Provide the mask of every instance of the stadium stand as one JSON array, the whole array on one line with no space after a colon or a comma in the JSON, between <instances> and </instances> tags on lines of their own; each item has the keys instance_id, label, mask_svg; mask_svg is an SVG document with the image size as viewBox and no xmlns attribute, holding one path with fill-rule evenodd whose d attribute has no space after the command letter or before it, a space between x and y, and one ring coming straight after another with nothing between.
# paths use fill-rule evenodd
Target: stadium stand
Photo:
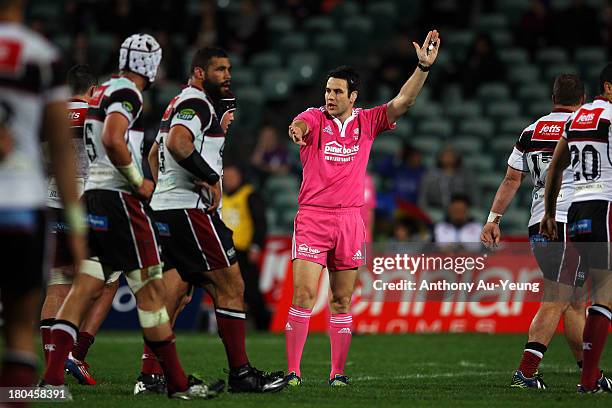
<instances>
[{"instance_id":1,"label":"stadium stand","mask_svg":"<svg viewBox=\"0 0 612 408\"><path fill-rule=\"evenodd\" d=\"M522 45L523 18L530 8L530 0L494 0L472 10L470 21L433 21L426 2L401 0L292 2L295 6L272 0L256 1L258 14L250 19L241 14L241 0L215 2L192 0L155 2L154 6L138 0L124 2L128 7L105 7L103 2L92 0L83 2L32 0L28 3L28 19L32 27L42 32L64 48L69 62L83 62L94 56L101 74L111 74L118 39L127 31L141 30L168 34L169 40L163 53L178 58L164 58L163 76L150 96L155 107L147 110L145 118L147 137L153 138L161 111L184 80L186 63L196 47L219 44L231 52L233 65L233 87L238 99L238 110L226 151L230 157L248 157L254 145L258 127L265 121L273 122L283 134L293 115L307 107L321 105L323 93L321 85L326 71L340 63L352 63L363 73L364 85L360 98L362 107L384 102L393 96L414 65L414 57L395 52L393 38L399 33L413 39L420 38L423 31L434 26L441 32L443 46L436 65L420 99L394 131L374 144L370 169L375 169L379 161L396 154L406 142L423 152L425 164L432 165L440 148L449 143L464 155L464 164L477 175L475 180L489 195L474 212L482 218L490 204L489 197L502 178L512 146L525 126L549 109L551 80L560 72L576 72L582 75L592 97L598 72L608 59L606 38L588 47L573 49L554 45L554 26L529 48ZM300 179L298 150L289 146L294 173L288 176L273 176L266 184L269 222L273 233L289 233L292 228L292 213L295 209ZM464 58L479 33L490 33L494 52L506 69L505 75L497 81L481 83L470 98L459 85L467 66ZM504 220L506 232L524 234L530 185L526 182L521 191L521 203L512 207ZM241 24L249 27L248 41L236 41L232 34L220 28L237 27ZM554 16L572 6L569 0L550 1L546 12ZM388 54L404 69L398 74L390 72L394 67L380 65ZM149 17L126 25L127 18L145 7ZM585 5L595 10L604 10L604 0L588 0ZM449 7L462 8L462 2L451 1ZM188 21L167 17L189 15ZM377 238L384 238L387 231L376 231ZM602 31L609 29L602 20ZM62 13L56 3L64 4Z\"/></svg>"}]
</instances>

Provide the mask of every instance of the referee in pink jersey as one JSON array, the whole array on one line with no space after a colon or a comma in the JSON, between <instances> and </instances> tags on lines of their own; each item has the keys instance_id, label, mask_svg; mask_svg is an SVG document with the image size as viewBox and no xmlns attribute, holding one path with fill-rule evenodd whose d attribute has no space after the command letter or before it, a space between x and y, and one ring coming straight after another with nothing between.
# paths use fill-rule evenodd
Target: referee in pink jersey
<instances>
[{"instance_id":1,"label":"referee in pink jersey","mask_svg":"<svg viewBox=\"0 0 612 408\"><path fill-rule=\"evenodd\" d=\"M294 292L285 329L289 385L301 385L300 360L307 335L310 316L315 302L320 274L324 266L328 268L332 295L329 304L331 313L328 328L331 345L331 370L329 380L331 386L349 385L344 370L352 335L351 299L355 285L358 267L364 264L366 231L359 209L364 205L364 182L368 159L372 144L377 135L394 127L395 121L413 105L437 56L440 43L438 31L429 31L422 47L413 42L419 62L413 74L402 87L398 95L386 104L369 109L354 108L360 82L357 72L346 66L336 68L328 74L325 89L325 105L319 108L311 108L299 114L289 126L289 135L296 144L300 145L300 156L303 167L303 180L298 197L299 209L295 218L292 251Z\"/></svg>"}]
</instances>

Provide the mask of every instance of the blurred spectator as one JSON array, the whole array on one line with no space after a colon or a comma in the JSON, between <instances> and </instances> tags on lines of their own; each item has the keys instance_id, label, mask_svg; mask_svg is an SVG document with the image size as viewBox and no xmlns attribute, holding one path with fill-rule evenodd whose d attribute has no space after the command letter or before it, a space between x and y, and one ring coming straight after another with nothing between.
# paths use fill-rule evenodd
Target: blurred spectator
<instances>
[{"instance_id":1,"label":"blurred spectator","mask_svg":"<svg viewBox=\"0 0 612 408\"><path fill-rule=\"evenodd\" d=\"M582 46L588 46L599 45L601 41L600 32L600 18L596 9L588 5L585 0L573 0L571 5L565 10L561 12L555 18L555 23L551 27L556 44L562 47L573 49Z\"/></svg>"},{"instance_id":2,"label":"blurred spectator","mask_svg":"<svg viewBox=\"0 0 612 408\"><path fill-rule=\"evenodd\" d=\"M604 41L607 47L608 54L612 54L612 3L608 0L604 5L602 11L602 16L603 28L602 32Z\"/></svg>"},{"instance_id":3,"label":"blurred spectator","mask_svg":"<svg viewBox=\"0 0 612 408\"><path fill-rule=\"evenodd\" d=\"M391 192L397 200L401 200L413 203L417 203L419 198L419 192L422 178L425 174L426 170L422 163L422 156L420 151L408 144L404 144L403 148L397 155L388 157L381 164L378 168L379 175L390 181L391 188Z\"/></svg>"},{"instance_id":4,"label":"blurred spectator","mask_svg":"<svg viewBox=\"0 0 612 408\"><path fill-rule=\"evenodd\" d=\"M414 47L412 43L413 33L400 33L392 40L391 44L380 64L378 69L373 72L375 76L372 80L381 82L389 86L393 92L397 92L405 82L406 78L406 71L407 67L415 66L418 61L416 55Z\"/></svg>"},{"instance_id":5,"label":"blurred spectator","mask_svg":"<svg viewBox=\"0 0 612 408\"><path fill-rule=\"evenodd\" d=\"M498 81L503 81L505 77L505 67L497 55L495 48L490 36L484 33L480 33L476 37L463 63L460 67L459 78L462 83L465 96L473 96L478 86L484 83Z\"/></svg>"},{"instance_id":6,"label":"blurred spectator","mask_svg":"<svg viewBox=\"0 0 612 408\"><path fill-rule=\"evenodd\" d=\"M213 46L219 46L218 41L218 25L216 15L216 6L214 0L203 0L201 3L200 15L195 18L193 23L187 28L188 32L188 39L194 46L195 49Z\"/></svg>"},{"instance_id":7,"label":"blurred spectator","mask_svg":"<svg viewBox=\"0 0 612 408\"><path fill-rule=\"evenodd\" d=\"M439 0L437 1L429 1L423 2L424 11L427 21L435 21L437 26L442 26L446 27L450 26L455 27L464 27L469 25L470 21L470 15L474 9L475 0ZM480 1L478 5L486 8L487 4L492 2Z\"/></svg>"},{"instance_id":8,"label":"blurred spectator","mask_svg":"<svg viewBox=\"0 0 612 408\"><path fill-rule=\"evenodd\" d=\"M516 33L517 41L520 45L529 50L532 54L537 49L546 46L549 42L551 31L551 24L553 24L549 9L543 0L531 0L529 8L522 17Z\"/></svg>"},{"instance_id":9,"label":"blurred spectator","mask_svg":"<svg viewBox=\"0 0 612 408\"><path fill-rule=\"evenodd\" d=\"M471 172L462 167L461 158L450 145L441 150L437 157L437 163L436 168L430 170L422 177L419 201L419 206L424 209L429 208L445 208L449 205L451 198L454 194L464 194L472 198L474 206L478 206L479 194L479 190L476 179Z\"/></svg>"},{"instance_id":10,"label":"blurred spectator","mask_svg":"<svg viewBox=\"0 0 612 408\"><path fill-rule=\"evenodd\" d=\"M219 34L228 36L223 40L228 50L243 55L247 57L262 49L265 42L264 23L260 9L254 0L241 0L238 14L233 15L231 19L227 19L225 27L220 27Z\"/></svg>"},{"instance_id":11,"label":"blurred spectator","mask_svg":"<svg viewBox=\"0 0 612 408\"><path fill-rule=\"evenodd\" d=\"M267 330L269 325L271 316L266 306L259 288L259 281L261 257L267 231L265 205L259 195L251 184L243 182L243 176L239 167L230 164L224 167L222 212L223 218L227 225L233 232L233 238L238 261L245 284L245 297L249 310L249 315L254 317L257 330Z\"/></svg>"},{"instance_id":12,"label":"blurred spectator","mask_svg":"<svg viewBox=\"0 0 612 408\"><path fill-rule=\"evenodd\" d=\"M163 82L164 79L168 79L182 82L186 80L187 69L183 65L183 51L176 48L172 42L169 33L165 31L161 31L154 34L163 51L163 56L158 74L156 80L158 83Z\"/></svg>"},{"instance_id":13,"label":"blurred spectator","mask_svg":"<svg viewBox=\"0 0 612 408\"><path fill-rule=\"evenodd\" d=\"M102 31L113 33L123 38L141 30L142 16L148 13L139 13L134 4L131 0L115 0L112 5L102 4L100 6L100 10L104 17L97 20Z\"/></svg>"},{"instance_id":14,"label":"blurred spectator","mask_svg":"<svg viewBox=\"0 0 612 408\"><path fill-rule=\"evenodd\" d=\"M269 124L265 124L260 128L257 142L251 158L251 163L257 172L262 186L270 175L283 175L289 173L289 155L285 139L281 142L276 128Z\"/></svg>"},{"instance_id":15,"label":"blurred spectator","mask_svg":"<svg viewBox=\"0 0 612 408\"><path fill-rule=\"evenodd\" d=\"M393 234L393 241L398 243L407 242L426 242L432 240L427 226L421 221L411 217L401 215L395 219Z\"/></svg>"},{"instance_id":16,"label":"blurred spectator","mask_svg":"<svg viewBox=\"0 0 612 408\"><path fill-rule=\"evenodd\" d=\"M314 14L319 14L321 10L321 0L275 0L276 7L278 11L286 10L299 22Z\"/></svg>"},{"instance_id":17,"label":"blurred spectator","mask_svg":"<svg viewBox=\"0 0 612 408\"><path fill-rule=\"evenodd\" d=\"M445 220L435 224L434 229L434 242L439 243L475 243L480 242L480 238L481 224L476 222L469 215L470 203L468 196L460 194L455 194L452 198L447 210L447 215Z\"/></svg>"},{"instance_id":18,"label":"blurred spectator","mask_svg":"<svg viewBox=\"0 0 612 408\"><path fill-rule=\"evenodd\" d=\"M392 253L418 253L431 242L431 237L430 228L418 219L403 215L398 215L393 221L392 227L389 231L391 232L391 238L385 244L385 250Z\"/></svg>"}]
</instances>

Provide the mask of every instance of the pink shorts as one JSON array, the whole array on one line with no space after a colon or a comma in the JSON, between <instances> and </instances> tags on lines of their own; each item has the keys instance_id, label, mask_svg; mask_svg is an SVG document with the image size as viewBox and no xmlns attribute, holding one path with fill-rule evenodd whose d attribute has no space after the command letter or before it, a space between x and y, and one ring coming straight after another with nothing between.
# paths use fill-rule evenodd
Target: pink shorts
<instances>
[{"instance_id":1,"label":"pink shorts","mask_svg":"<svg viewBox=\"0 0 612 408\"><path fill-rule=\"evenodd\" d=\"M292 260L300 259L317 263L325 267L330 271L337 271L357 268L365 263L365 248L366 230L358 207L348 208L331 209L320 207L300 207L294 221L294 230L292 246Z\"/></svg>"}]
</instances>

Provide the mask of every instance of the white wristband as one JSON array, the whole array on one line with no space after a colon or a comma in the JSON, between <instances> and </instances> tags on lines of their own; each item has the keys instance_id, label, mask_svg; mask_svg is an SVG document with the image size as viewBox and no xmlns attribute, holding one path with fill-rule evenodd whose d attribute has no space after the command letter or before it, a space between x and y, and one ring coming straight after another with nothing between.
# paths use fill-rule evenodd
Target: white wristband
<instances>
[{"instance_id":1,"label":"white wristband","mask_svg":"<svg viewBox=\"0 0 612 408\"><path fill-rule=\"evenodd\" d=\"M490 212L487 221L488 223L492 223L499 224L501 220L502 216L503 215L498 213L492 212Z\"/></svg>"},{"instance_id":2,"label":"white wristband","mask_svg":"<svg viewBox=\"0 0 612 408\"><path fill-rule=\"evenodd\" d=\"M129 165L125 166L117 166L117 168L122 174L129 182L133 186L138 189L143 183L144 179L142 175L133 161Z\"/></svg>"},{"instance_id":3,"label":"white wristband","mask_svg":"<svg viewBox=\"0 0 612 408\"><path fill-rule=\"evenodd\" d=\"M65 206L64 213L66 221L72 233L80 235L84 235L87 231L86 216L83 207L77 202L75 203L70 203Z\"/></svg>"}]
</instances>

